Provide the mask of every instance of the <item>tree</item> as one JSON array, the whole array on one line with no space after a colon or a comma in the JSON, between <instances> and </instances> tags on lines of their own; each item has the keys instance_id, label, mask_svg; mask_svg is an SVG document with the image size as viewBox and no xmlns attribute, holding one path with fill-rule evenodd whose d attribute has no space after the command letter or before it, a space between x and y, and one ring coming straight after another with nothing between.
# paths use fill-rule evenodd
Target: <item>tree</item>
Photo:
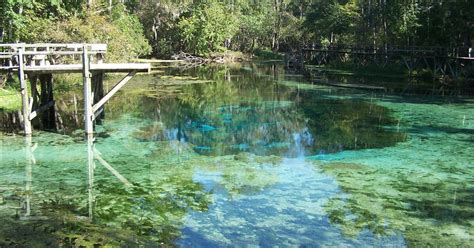
<instances>
[{"instance_id":1,"label":"tree","mask_svg":"<svg viewBox=\"0 0 474 248\"><path fill-rule=\"evenodd\" d=\"M185 46L185 50L198 54L207 54L213 51L222 50L226 39L232 39L237 31L237 20L234 15L229 14L230 10L219 1L217 0L201 0L192 5L191 11L183 15L178 24L182 40L184 41Z\"/></svg>"},{"instance_id":2,"label":"tree","mask_svg":"<svg viewBox=\"0 0 474 248\"><path fill-rule=\"evenodd\" d=\"M269 5L263 1L258 3L240 4L240 14L238 18L240 21L239 30L236 36L238 44L237 48L242 51L251 52L258 48L267 47L271 47L271 39L273 31L274 16L270 10L269 12Z\"/></svg>"},{"instance_id":3,"label":"tree","mask_svg":"<svg viewBox=\"0 0 474 248\"><path fill-rule=\"evenodd\" d=\"M333 0L316 0L311 6L307 14L303 25L307 31L314 33L316 37L319 37L319 41L326 39L332 44L337 42L339 36L340 40L346 40L351 38L354 34L354 28L359 16L356 10L358 10L352 1L347 1L343 3L339 3L339 1Z\"/></svg>"},{"instance_id":4,"label":"tree","mask_svg":"<svg viewBox=\"0 0 474 248\"><path fill-rule=\"evenodd\" d=\"M143 28L138 18L127 10L123 4L115 2L112 9L103 12L105 6L109 6L109 0L94 1L93 10L86 8L82 1L74 0L8 0L0 2L0 24L4 31L4 42L24 42L28 43L47 42L51 43L84 42L109 43L108 58L115 61L122 60L127 60L133 57L148 54L151 50L148 42L143 35Z\"/></svg>"}]
</instances>

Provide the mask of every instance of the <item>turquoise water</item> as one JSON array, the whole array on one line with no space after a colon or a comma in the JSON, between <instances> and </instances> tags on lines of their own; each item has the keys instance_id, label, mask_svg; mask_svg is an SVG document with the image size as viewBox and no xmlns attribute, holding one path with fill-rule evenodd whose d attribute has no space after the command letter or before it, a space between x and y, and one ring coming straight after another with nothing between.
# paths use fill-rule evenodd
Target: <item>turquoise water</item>
<instances>
[{"instance_id":1,"label":"turquoise water","mask_svg":"<svg viewBox=\"0 0 474 248\"><path fill-rule=\"evenodd\" d=\"M5 131L0 138L0 246L154 246L231 247L240 246L379 247L432 246L449 247L472 246L474 241L474 98L455 96L445 97L433 95L346 89L308 83L302 76L286 73L279 64L250 64L201 68L185 71L171 70L166 73L180 76L138 76L108 104L102 125L97 125L95 142L84 140L70 94L63 94L57 104L62 121L61 130L55 133L35 130L31 140Z\"/></svg>"}]
</instances>

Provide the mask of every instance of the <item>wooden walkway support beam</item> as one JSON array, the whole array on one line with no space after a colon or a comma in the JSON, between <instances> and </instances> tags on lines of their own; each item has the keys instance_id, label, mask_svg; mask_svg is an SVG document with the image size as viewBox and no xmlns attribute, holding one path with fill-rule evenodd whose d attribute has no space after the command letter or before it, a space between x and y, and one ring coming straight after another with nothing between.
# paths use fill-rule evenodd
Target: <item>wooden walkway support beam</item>
<instances>
[{"instance_id":1,"label":"wooden walkway support beam","mask_svg":"<svg viewBox=\"0 0 474 248\"><path fill-rule=\"evenodd\" d=\"M93 112L95 112L99 110L112 96L126 84L129 80L133 78L133 77L136 73L136 71L132 71L114 86L106 95L93 106Z\"/></svg>"}]
</instances>

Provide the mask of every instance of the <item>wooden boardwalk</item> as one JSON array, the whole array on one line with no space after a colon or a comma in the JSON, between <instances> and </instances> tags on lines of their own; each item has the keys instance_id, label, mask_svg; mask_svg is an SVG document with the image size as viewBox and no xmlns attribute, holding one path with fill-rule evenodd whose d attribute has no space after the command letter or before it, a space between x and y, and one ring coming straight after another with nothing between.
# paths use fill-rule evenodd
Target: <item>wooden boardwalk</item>
<instances>
[{"instance_id":1,"label":"wooden boardwalk","mask_svg":"<svg viewBox=\"0 0 474 248\"><path fill-rule=\"evenodd\" d=\"M55 117L53 90L53 74L64 73L82 73L83 77L84 111L84 127L86 135L93 136L93 122L100 117L105 103L132 78L138 72L150 72L151 66L147 63L128 63L116 64L103 62L107 49L107 44L34 44L16 43L14 44L0 44L0 73L14 73L18 75L22 100L21 120L25 135L29 136L32 132L31 121L39 116L44 127L53 128ZM108 72L128 74L116 84L108 93L104 94L103 85L103 75ZM31 97L27 87L31 87Z\"/></svg>"},{"instance_id":2,"label":"wooden boardwalk","mask_svg":"<svg viewBox=\"0 0 474 248\"><path fill-rule=\"evenodd\" d=\"M401 63L407 68L410 75L414 69L421 68L431 69L435 75L446 76L450 76L454 78L460 77L464 73L463 69L472 64L474 60L474 52L473 48L465 47L448 48L440 47L427 47L421 46L399 47L370 48L366 47L346 47L330 46L328 47L306 47L301 49L298 61L292 63L304 68L304 64L313 63L317 65L321 65L333 62L346 62L350 61L358 65L363 66L370 64L382 67L395 63Z\"/></svg>"}]
</instances>

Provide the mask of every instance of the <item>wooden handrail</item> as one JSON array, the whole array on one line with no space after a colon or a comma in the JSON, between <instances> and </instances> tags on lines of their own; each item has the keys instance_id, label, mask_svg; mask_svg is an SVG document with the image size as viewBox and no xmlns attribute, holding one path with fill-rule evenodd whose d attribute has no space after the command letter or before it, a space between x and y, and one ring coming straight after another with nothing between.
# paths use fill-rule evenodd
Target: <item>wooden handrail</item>
<instances>
[{"instance_id":1,"label":"wooden handrail","mask_svg":"<svg viewBox=\"0 0 474 248\"><path fill-rule=\"evenodd\" d=\"M76 43L58 44L60 43L37 43L33 44L19 43L3 43L5 44L0 44L0 48L16 48L16 49L21 47L26 49L29 48L60 48L73 49L82 50L84 46L84 44ZM107 49L107 44L93 43L91 44L86 44L90 49L90 51L101 51L105 52Z\"/></svg>"},{"instance_id":2,"label":"wooden handrail","mask_svg":"<svg viewBox=\"0 0 474 248\"><path fill-rule=\"evenodd\" d=\"M50 43L38 43L34 44L18 43L13 44L0 44L0 66L1 64L0 71L8 70L12 69L12 66L17 64L18 61L19 51L22 50L22 55L25 61L34 66L36 62L34 61L39 61L44 64L48 61L54 61L58 62L57 58L63 59L63 57L67 59L72 57L72 60L80 59L84 49L86 49L88 55L95 56L95 60L102 61L103 57L107 50L107 44L90 44L68 43L64 44ZM67 60L67 64L71 63L71 60Z\"/></svg>"}]
</instances>

